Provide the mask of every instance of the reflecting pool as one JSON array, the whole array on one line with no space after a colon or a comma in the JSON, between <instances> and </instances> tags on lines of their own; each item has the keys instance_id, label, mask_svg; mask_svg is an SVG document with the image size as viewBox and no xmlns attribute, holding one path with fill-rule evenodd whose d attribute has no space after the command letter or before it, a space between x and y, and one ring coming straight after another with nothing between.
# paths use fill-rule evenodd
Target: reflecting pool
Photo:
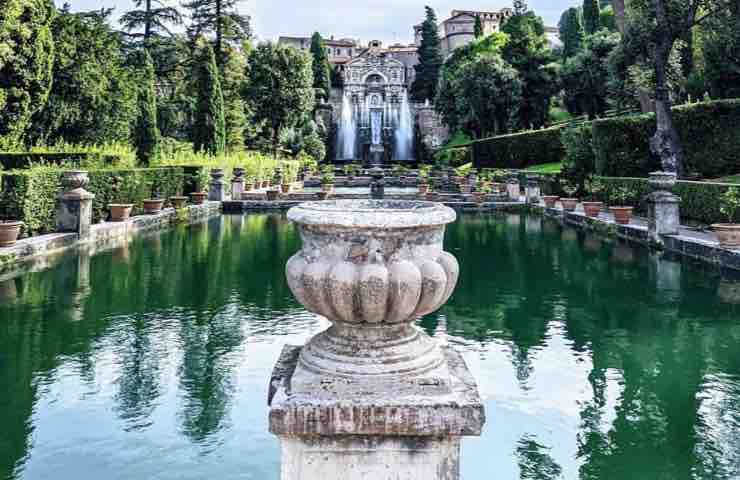
<instances>
[{"instance_id":1,"label":"reflecting pool","mask_svg":"<svg viewBox=\"0 0 740 480\"><path fill-rule=\"evenodd\" d=\"M284 278L284 263L300 246L295 228L280 214L217 217L210 222L161 234L98 255L66 255L55 267L42 272L0 277L0 479L279 479L278 441L267 432L266 389L271 369L284 343L301 344L329 323L304 311L291 295ZM546 219L516 215L466 215L448 229L446 249L459 257L462 275L452 300L439 312L420 320L423 328L462 351L479 384L489 418L482 438L464 440L462 470L464 480L565 479L740 479L740 279L563 228Z\"/></svg>"}]
</instances>

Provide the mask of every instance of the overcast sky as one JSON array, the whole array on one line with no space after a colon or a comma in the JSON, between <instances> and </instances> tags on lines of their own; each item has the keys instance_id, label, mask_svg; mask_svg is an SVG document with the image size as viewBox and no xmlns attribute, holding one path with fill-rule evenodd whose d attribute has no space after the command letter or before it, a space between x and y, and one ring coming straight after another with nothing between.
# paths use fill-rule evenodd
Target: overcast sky
<instances>
[{"instance_id":1,"label":"overcast sky","mask_svg":"<svg viewBox=\"0 0 740 480\"><path fill-rule=\"evenodd\" d=\"M412 27L423 19L425 5L433 6L440 20L448 17L452 9L483 10L497 10L513 3L507 0L247 0L241 2L241 11L252 15L253 29L259 39L276 39L281 35L307 36L314 31L319 31L324 36L359 38L364 42L374 39L379 39L385 42L396 42L409 43L413 41ZM528 0L529 7L542 16L548 26L556 26L561 13L570 6L582 3L578 0ZM116 17L131 8L132 0L67 0L75 10L87 10L105 7L116 7ZM167 0L171 5L180 4L179 0ZM54 0L59 6L65 0Z\"/></svg>"}]
</instances>

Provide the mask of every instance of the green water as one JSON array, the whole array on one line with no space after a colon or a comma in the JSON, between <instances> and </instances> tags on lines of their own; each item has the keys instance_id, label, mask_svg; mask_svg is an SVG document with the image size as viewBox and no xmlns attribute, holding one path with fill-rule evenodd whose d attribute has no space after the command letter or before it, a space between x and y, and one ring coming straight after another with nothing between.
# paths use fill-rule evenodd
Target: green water
<instances>
[{"instance_id":1,"label":"green water","mask_svg":"<svg viewBox=\"0 0 740 480\"><path fill-rule=\"evenodd\" d=\"M54 268L0 282L0 479L278 479L279 453L277 441L266 432L266 387L270 371L284 343L300 344L328 324L304 311L292 298L284 280L283 264L300 245L295 230L281 215L214 218L210 223L138 240L127 247L89 257L69 255ZM740 286L729 277L567 230L535 217L506 216L465 216L448 230L446 247L460 259L462 275L451 303L421 322L422 327L460 349L478 381L489 419L483 437L464 441L462 470L464 480L553 479L739 479L740 467Z\"/></svg>"}]
</instances>

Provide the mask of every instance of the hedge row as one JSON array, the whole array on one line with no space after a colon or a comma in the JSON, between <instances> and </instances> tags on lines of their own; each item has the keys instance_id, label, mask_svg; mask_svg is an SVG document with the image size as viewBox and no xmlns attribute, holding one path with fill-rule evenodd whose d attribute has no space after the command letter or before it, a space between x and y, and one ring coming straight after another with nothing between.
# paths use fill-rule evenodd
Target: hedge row
<instances>
[{"instance_id":1,"label":"hedge row","mask_svg":"<svg viewBox=\"0 0 740 480\"><path fill-rule=\"evenodd\" d=\"M42 153L28 152L0 152L0 166L5 170L25 169L37 165L44 165L48 166L61 165L87 169L108 168L117 167L131 163L130 159L117 154L110 154L94 152L65 153L47 152Z\"/></svg>"},{"instance_id":2,"label":"hedge row","mask_svg":"<svg viewBox=\"0 0 740 480\"><path fill-rule=\"evenodd\" d=\"M546 129L501 136L478 140L471 143L473 161L476 168L523 169L535 165L561 162L564 157L565 153L561 139L561 127Z\"/></svg>"},{"instance_id":3,"label":"hedge row","mask_svg":"<svg viewBox=\"0 0 740 480\"><path fill-rule=\"evenodd\" d=\"M740 100L722 100L674 107L673 111L675 123L679 133L686 156L686 172L697 174L704 178L715 178L740 172ZM595 158L595 171L598 175L624 177L643 177L660 168L659 160L651 155L649 142L656 129L654 114L598 120L592 123L593 147Z\"/></svg>"},{"instance_id":4,"label":"hedge row","mask_svg":"<svg viewBox=\"0 0 740 480\"><path fill-rule=\"evenodd\" d=\"M108 217L108 203L132 203L136 205L134 213L138 212L144 199L155 196L162 198L183 194L187 178L182 167L162 167L145 169L114 169L89 171L90 183L86 189L95 195L93 202L93 222L100 222ZM61 190L60 178L61 170L52 168L36 168L3 173L0 195L0 217L20 220L25 223L24 235L33 235L51 232L55 229L55 216L56 200Z\"/></svg>"}]
</instances>

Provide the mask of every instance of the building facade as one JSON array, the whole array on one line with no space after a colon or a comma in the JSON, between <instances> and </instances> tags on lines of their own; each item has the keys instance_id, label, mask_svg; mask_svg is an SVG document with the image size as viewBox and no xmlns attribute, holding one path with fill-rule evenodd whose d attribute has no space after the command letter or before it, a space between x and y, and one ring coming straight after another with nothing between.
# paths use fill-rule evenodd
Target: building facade
<instances>
[{"instance_id":1,"label":"building facade","mask_svg":"<svg viewBox=\"0 0 740 480\"><path fill-rule=\"evenodd\" d=\"M486 11L452 10L450 17L440 23L439 32L442 46L443 56L447 56L457 49L470 43L475 39L474 30L476 17L480 17L484 35L488 35L500 31L503 25L515 12L509 8L505 8L498 11ZM414 33L415 43L417 46L421 44L422 24L414 26Z\"/></svg>"}]
</instances>

